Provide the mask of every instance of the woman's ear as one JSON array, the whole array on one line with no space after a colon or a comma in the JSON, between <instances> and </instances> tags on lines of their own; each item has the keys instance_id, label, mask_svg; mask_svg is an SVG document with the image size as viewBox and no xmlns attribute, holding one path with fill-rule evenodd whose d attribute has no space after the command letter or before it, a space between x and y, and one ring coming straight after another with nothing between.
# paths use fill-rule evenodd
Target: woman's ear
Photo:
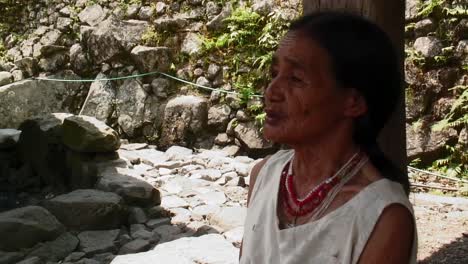
<instances>
[{"instance_id":1,"label":"woman's ear","mask_svg":"<svg viewBox=\"0 0 468 264\"><path fill-rule=\"evenodd\" d=\"M346 100L345 99L344 115L349 117L356 118L356 117L364 115L367 111L368 110L366 101L365 100L361 93L356 90L356 89L353 88L348 90L348 92Z\"/></svg>"}]
</instances>

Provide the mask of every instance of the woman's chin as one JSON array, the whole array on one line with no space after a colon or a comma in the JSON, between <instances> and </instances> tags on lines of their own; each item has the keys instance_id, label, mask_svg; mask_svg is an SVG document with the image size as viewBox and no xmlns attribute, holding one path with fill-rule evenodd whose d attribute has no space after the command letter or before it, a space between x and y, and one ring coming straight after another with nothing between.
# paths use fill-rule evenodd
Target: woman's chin
<instances>
[{"instance_id":1,"label":"woman's chin","mask_svg":"<svg viewBox=\"0 0 468 264\"><path fill-rule=\"evenodd\" d=\"M281 143L282 133L282 131L278 126L270 125L266 123L263 128L263 134L264 138L270 141L272 141L276 143Z\"/></svg>"}]
</instances>

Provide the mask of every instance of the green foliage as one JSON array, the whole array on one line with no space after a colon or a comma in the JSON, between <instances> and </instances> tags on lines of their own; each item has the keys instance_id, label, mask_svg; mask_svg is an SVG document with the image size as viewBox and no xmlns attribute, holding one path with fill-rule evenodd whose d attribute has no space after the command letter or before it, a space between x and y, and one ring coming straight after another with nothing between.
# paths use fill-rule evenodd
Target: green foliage
<instances>
[{"instance_id":1,"label":"green foliage","mask_svg":"<svg viewBox=\"0 0 468 264\"><path fill-rule=\"evenodd\" d=\"M242 6L234 9L230 17L225 19L226 29L222 32L216 32L203 37L203 46L204 48L202 56L209 54L213 54L223 59L228 65L230 70L226 77L227 81L233 83L235 88L240 94L241 105L245 107L255 94L259 94L269 81L268 69L271 63L273 54L278 45L279 41L286 32L289 25L289 21L284 20L279 13L275 11L266 16L262 16L255 12L249 7ZM249 114L256 116L260 122L264 116L262 107L259 105L257 109L247 109Z\"/></svg>"},{"instance_id":2,"label":"green foliage","mask_svg":"<svg viewBox=\"0 0 468 264\"><path fill-rule=\"evenodd\" d=\"M456 93L457 97L451 108L449 113L440 121L431 128L436 131L442 131L451 128L459 130L463 128L468 128L468 86L457 86L451 89ZM453 146L446 146L449 155L446 157L435 161L432 166L434 168L445 172L449 172L460 177L468 178L468 154L466 151L466 146L460 144Z\"/></svg>"},{"instance_id":3,"label":"green foliage","mask_svg":"<svg viewBox=\"0 0 468 264\"><path fill-rule=\"evenodd\" d=\"M157 46L163 43L163 36L159 33L157 31L154 26L151 26L147 28L147 29L143 34L141 38L141 42L143 45L150 46Z\"/></svg>"},{"instance_id":4,"label":"green foliage","mask_svg":"<svg viewBox=\"0 0 468 264\"><path fill-rule=\"evenodd\" d=\"M441 7L445 2L445 0L429 0L423 2L418 13L418 16L421 17L427 17L429 16L437 10L439 10L443 7Z\"/></svg>"}]
</instances>

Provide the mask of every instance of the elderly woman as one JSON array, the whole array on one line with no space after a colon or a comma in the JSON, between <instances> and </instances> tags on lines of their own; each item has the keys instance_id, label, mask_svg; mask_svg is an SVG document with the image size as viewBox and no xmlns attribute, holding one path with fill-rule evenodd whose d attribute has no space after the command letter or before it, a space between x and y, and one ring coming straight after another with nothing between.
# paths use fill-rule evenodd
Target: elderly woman
<instances>
[{"instance_id":1,"label":"elderly woman","mask_svg":"<svg viewBox=\"0 0 468 264\"><path fill-rule=\"evenodd\" d=\"M274 56L271 71L272 81L264 92L266 116L264 135L269 140L290 146L291 150L282 150L258 163L252 170L244 235L240 263L247 264L361 263L415 263L417 246L416 230L412 207L407 197L409 186L407 177L388 161L377 147L376 138L396 106L402 91L402 78L396 53L387 35L373 23L354 15L330 12L323 12L305 16L293 23Z\"/></svg>"}]
</instances>

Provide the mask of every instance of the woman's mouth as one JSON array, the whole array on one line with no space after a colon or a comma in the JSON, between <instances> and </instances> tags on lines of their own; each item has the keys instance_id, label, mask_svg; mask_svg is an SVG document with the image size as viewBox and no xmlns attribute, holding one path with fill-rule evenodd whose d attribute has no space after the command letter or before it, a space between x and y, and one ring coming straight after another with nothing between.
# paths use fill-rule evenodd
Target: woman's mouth
<instances>
[{"instance_id":1,"label":"woman's mouth","mask_svg":"<svg viewBox=\"0 0 468 264\"><path fill-rule=\"evenodd\" d=\"M270 110L265 110L266 114L266 116L265 123L268 125L277 125L285 116L285 115L278 111Z\"/></svg>"}]
</instances>

